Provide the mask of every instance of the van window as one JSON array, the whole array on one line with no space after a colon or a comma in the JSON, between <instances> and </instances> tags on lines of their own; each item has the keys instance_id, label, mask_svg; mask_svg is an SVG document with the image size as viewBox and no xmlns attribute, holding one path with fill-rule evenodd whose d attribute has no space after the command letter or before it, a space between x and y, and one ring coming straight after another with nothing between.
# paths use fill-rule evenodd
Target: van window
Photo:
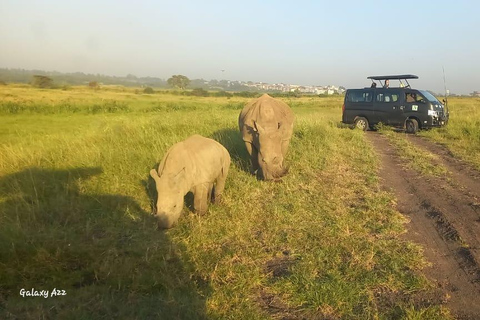
<instances>
[{"instance_id":1,"label":"van window","mask_svg":"<svg viewBox=\"0 0 480 320\"><path fill-rule=\"evenodd\" d=\"M425 98L421 93L417 92L406 92L406 94L405 101L409 103L426 103L426 99Z\"/></svg>"},{"instance_id":2,"label":"van window","mask_svg":"<svg viewBox=\"0 0 480 320\"><path fill-rule=\"evenodd\" d=\"M376 96L375 101L378 102L386 102L384 103L396 102L399 100L399 96L400 96L399 92L395 92L388 91L384 92L380 92L376 94Z\"/></svg>"},{"instance_id":3,"label":"van window","mask_svg":"<svg viewBox=\"0 0 480 320\"><path fill-rule=\"evenodd\" d=\"M349 102L372 102L372 98L373 94L372 95L372 90L349 90L347 94L346 100Z\"/></svg>"}]
</instances>

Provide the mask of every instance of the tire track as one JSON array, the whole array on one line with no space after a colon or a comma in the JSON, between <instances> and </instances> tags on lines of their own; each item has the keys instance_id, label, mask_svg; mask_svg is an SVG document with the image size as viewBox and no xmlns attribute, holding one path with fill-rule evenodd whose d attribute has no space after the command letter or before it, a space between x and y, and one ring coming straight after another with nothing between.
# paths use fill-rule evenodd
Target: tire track
<instances>
[{"instance_id":1,"label":"tire track","mask_svg":"<svg viewBox=\"0 0 480 320\"><path fill-rule=\"evenodd\" d=\"M434 281L448 299L447 305L455 316L461 319L480 319L480 304L478 298L480 291L480 256L479 252L480 244L480 227L478 210L474 204L478 202L480 187L480 174L461 162L446 158L452 156L443 149L438 149L429 142L419 138L408 138L415 145L438 156L438 161L446 166L451 173L450 178L425 176L410 168L406 168L405 161L399 155L394 147L389 144L388 139L378 133L368 132L367 137L381 159L381 166L379 172L383 187L394 192L397 199L397 209L411 220L408 229L407 238L422 245L427 260L433 265L425 270L426 276Z\"/></svg>"}]
</instances>

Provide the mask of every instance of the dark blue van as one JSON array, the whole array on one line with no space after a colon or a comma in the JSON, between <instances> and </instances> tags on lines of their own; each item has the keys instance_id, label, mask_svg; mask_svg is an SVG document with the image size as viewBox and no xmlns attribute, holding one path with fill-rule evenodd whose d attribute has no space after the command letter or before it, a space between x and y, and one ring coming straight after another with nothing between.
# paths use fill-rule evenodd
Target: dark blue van
<instances>
[{"instance_id":1,"label":"dark blue van","mask_svg":"<svg viewBox=\"0 0 480 320\"><path fill-rule=\"evenodd\" d=\"M411 88L408 79L418 79L418 76L412 75L396 75L392 76L372 76L367 78L372 80L372 86L369 88L357 89L348 89L346 92L343 107L342 122L364 130L374 127L376 124L381 123L395 127L404 129L409 133L416 133L419 129L423 129L443 126L447 124L449 116L445 106L434 96L427 91L414 89ZM400 85L397 87L389 87L389 80L399 80ZM380 86L377 86L374 80L379 81Z\"/></svg>"}]
</instances>

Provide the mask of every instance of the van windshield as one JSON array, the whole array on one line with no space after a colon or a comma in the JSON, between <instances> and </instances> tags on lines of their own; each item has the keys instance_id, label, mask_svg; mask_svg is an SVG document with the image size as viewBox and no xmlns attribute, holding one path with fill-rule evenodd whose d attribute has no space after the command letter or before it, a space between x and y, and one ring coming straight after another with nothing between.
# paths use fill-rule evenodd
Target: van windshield
<instances>
[{"instance_id":1,"label":"van windshield","mask_svg":"<svg viewBox=\"0 0 480 320\"><path fill-rule=\"evenodd\" d=\"M427 91L422 90L418 90L423 96L431 102L436 103L440 103L438 99Z\"/></svg>"}]
</instances>

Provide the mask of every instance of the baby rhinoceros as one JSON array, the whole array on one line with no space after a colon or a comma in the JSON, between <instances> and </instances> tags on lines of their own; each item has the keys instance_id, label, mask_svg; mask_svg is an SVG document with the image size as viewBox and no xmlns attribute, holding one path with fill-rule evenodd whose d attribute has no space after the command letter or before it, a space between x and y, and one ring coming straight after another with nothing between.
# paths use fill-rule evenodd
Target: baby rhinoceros
<instances>
[{"instance_id":1,"label":"baby rhinoceros","mask_svg":"<svg viewBox=\"0 0 480 320\"><path fill-rule=\"evenodd\" d=\"M158 195L156 210L156 214L160 228L170 228L178 220L183 208L184 197L190 190L194 196L194 208L197 213L204 214L212 197L212 190L214 190L214 201L218 201L223 191L231 160L228 151L219 143L211 139L198 135L193 135L185 140L175 144L169 149L158 167L158 173L153 168L149 173L155 181Z\"/></svg>"}]
</instances>

